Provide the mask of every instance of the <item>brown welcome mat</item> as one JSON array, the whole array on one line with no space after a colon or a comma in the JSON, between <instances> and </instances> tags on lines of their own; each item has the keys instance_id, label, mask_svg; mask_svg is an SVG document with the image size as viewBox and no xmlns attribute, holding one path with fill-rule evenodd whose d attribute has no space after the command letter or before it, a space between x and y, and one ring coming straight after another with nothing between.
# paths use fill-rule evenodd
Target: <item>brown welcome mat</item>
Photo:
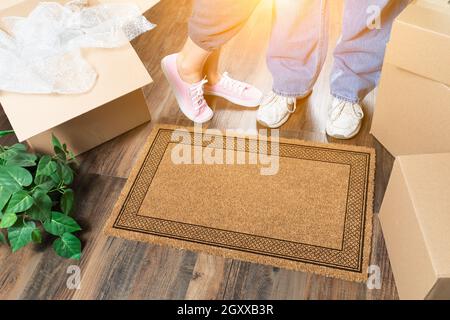
<instances>
[{"instance_id":1,"label":"brown welcome mat","mask_svg":"<svg viewBox=\"0 0 450 320\"><path fill-rule=\"evenodd\" d=\"M294 140L280 139L278 144L272 143L263 137L222 136L221 132L197 132L191 129L177 129L167 126L160 126L154 129L120 197L106 228L106 234L133 240L144 241L259 263L320 274L355 281L364 281L367 277L372 231L372 208L375 155L373 149L353 146L322 144ZM212 161L222 162L226 164L208 164ZM187 164L190 160L198 164Z\"/></svg>"}]
</instances>

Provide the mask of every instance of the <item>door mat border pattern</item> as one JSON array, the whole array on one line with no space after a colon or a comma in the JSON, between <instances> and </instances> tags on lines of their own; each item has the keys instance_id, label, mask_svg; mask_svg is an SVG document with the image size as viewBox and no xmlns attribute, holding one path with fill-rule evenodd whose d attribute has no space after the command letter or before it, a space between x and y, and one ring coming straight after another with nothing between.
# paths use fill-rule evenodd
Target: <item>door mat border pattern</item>
<instances>
[{"instance_id":1,"label":"door mat border pattern","mask_svg":"<svg viewBox=\"0 0 450 320\"><path fill-rule=\"evenodd\" d=\"M375 168L375 152L371 148L334 144L323 144L280 138L279 156L347 165L350 169L345 219L341 249L335 249L221 229L140 215L138 213L164 154L171 141L172 133L177 127L169 126L157 126L150 136L143 153L134 168L104 231L109 235L166 245L264 264L303 271L355 281L366 281L371 244L374 178ZM229 144L224 141L222 146L217 145L213 147L232 148L236 151L256 152L254 143L249 143L249 139L268 139L264 137L247 137L236 134L233 139L244 139L241 143ZM190 134L194 145L211 146L211 134L202 140L203 133L195 132L190 128L178 128L186 131L181 134Z\"/></svg>"}]
</instances>

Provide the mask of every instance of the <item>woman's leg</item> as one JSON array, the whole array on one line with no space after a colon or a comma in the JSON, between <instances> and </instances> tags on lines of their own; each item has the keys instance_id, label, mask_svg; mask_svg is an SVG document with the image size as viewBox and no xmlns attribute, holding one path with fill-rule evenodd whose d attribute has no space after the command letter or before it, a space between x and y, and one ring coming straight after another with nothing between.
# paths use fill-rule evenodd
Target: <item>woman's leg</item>
<instances>
[{"instance_id":1,"label":"woman's leg","mask_svg":"<svg viewBox=\"0 0 450 320\"><path fill-rule=\"evenodd\" d=\"M161 61L163 72L167 78L181 110L188 118L197 123L204 123L212 118L213 112L204 98L205 94L220 96L234 103L249 106L258 106L262 93L250 85L235 80L226 75L218 76L218 67L220 48L235 35L240 31L260 0L219 0L215 1L207 0L195 0L192 15L189 22L189 35L180 53L167 56ZM208 81L204 79L206 75L209 79L210 84L206 85Z\"/></svg>"},{"instance_id":2,"label":"woman's leg","mask_svg":"<svg viewBox=\"0 0 450 320\"><path fill-rule=\"evenodd\" d=\"M189 36L182 50L178 53L177 65L178 71L182 80L188 83L196 83L202 80L205 76L204 72L205 66L209 56L211 55L211 51L208 51L200 47L193 42Z\"/></svg>"},{"instance_id":3,"label":"woman's leg","mask_svg":"<svg viewBox=\"0 0 450 320\"><path fill-rule=\"evenodd\" d=\"M195 83L201 81L206 76L209 83L213 85L217 83L220 79L218 68L220 55L220 48L213 51L207 51L198 46L188 37L188 38L183 48L178 54L177 65L181 78L188 83Z\"/></svg>"},{"instance_id":4,"label":"woman's leg","mask_svg":"<svg viewBox=\"0 0 450 320\"><path fill-rule=\"evenodd\" d=\"M203 74L207 77L209 85L214 85L219 82L221 76L218 69L219 68L219 64L221 52L221 49L217 49L210 53L210 54L206 61L206 62L203 69Z\"/></svg>"},{"instance_id":5,"label":"woman's leg","mask_svg":"<svg viewBox=\"0 0 450 320\"><path fill-rule=\"evenodd\" d=\"M189 83L195 83L202 80L206 74L210 84L214 84L218 82L220 78L218 71L218 64L220 53L220 48L240 31L261 0L222 0L218 1L204 0L195 0L193 8L193 13L189 21L189 35L183 48L179 54L177 64L180 75L183 80Z\"/></svg>"}]
</instances>

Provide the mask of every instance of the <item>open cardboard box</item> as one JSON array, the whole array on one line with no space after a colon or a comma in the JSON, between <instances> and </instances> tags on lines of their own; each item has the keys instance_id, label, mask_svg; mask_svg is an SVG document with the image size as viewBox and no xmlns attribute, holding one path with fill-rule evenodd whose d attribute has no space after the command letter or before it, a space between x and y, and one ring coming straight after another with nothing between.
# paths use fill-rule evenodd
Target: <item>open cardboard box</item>
<instances>
[{"instance_id":1,"label":"open cardboard box","mask_svg":"<svg viewBox=\"0 0 450 320\"><path fill-rule=\"evenodd\" d=\"M34 95L0 92L0 102L20 142L26 141L36 152L52 152L51 141L52 132L71 149L77 155L103 143L150 120L150 113L142 92L141 88L151 83L152 79L131 45L131 43L119 48L111 49L91 49L83 50L83 57L97 70L98 78L94 88L86 94L72 95ZM39 0L1 0L0 17L7 16L25 16L35 7ZM159 1L153 0L135 0L144 12ZM117 0L101 0L98 2L113 2Z\"/></svg>"},{"instance_id":2,"label":"open cardboard box","mask_svg":"<svg viewBox=\"0 0 450 320\"><path fill-rule=\"evenodd\" d=\"M450 299L450 157L450 153L443 154L411 155L397 157L379 216L398 292L401 299Z\"/></svg>"},{"instance_id":3,"label":"open cardboard box","mask_svg":"<svg viewBox=\"0 0 450 320\"><path fill-rule=\"evenodd\" d=\"M400 155L450 152L450 135L448 131L450 124L450 6L446 0L421 0L406 8L399 16L394 23L390 41L387 48L380 84L371 132L394 156Z\"/></svg>"}]
</instances>

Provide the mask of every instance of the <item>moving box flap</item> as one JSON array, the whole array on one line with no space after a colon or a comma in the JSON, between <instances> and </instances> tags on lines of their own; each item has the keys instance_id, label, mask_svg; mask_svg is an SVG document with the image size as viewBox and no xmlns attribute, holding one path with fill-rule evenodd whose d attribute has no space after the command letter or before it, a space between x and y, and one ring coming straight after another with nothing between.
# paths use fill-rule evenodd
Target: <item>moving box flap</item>
<instances>
[{"instance_id":1,"label":"moving box flap","mask_svg":"<svg viewBox=\"0 0 450 320\"><path fill-rule=\"evenodd\" d=\"M83 56L95 69L98 74L97 82L92 90L88 93L76 95L45 95L19 94L7 92L0 92L0 101L19 140L23 141L103 105L140 88L152 82L151 78L132 46L128 44L119 48L109 49L99 49L95 48L83 50ZM21 1L16 5L0 12L0 17L7 16L26 16L38 4L39 0ZM124 117L128 106L124 105Z\"/></svg>"},{"instance_id":2,"label":"moving box flap","mask_svg":"<svg viewBox=\"0 0 450 320\"><path fill-rule=\"evenodd\" d=\"M386 54L386 61L399 67L433 80L450 85L450 4L437 5L441 0L419 2L409 6L400 14L394 23L391 37Z\"/></svg>"},{"instance_id":3,"label":"moving box flap","mask_svg":"<svg viewBox=\"0 0 450 320\"><path fill-rule=\"evenodd\" d=\"M403 172L410 195L425 242L437 277L450 277L450 196L450 153L443 154L416 155L406 156L399 156L398 160Z\"/></svg>"}]
</instances>

